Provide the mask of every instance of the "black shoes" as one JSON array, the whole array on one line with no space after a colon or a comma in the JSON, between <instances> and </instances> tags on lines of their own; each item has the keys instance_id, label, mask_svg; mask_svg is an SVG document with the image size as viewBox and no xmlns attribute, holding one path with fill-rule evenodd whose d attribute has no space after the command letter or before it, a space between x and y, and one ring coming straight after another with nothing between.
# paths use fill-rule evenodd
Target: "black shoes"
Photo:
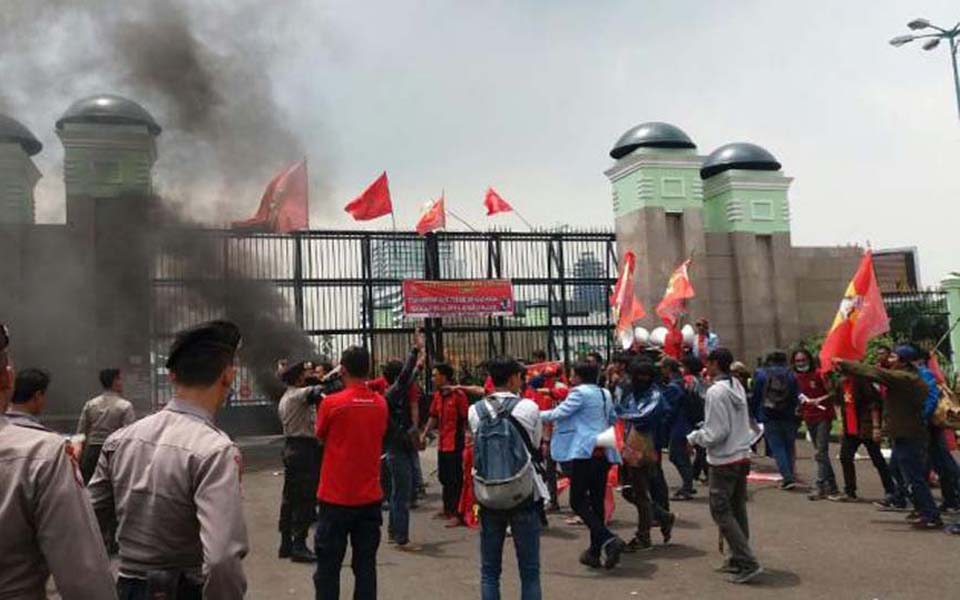
<instances>
[{"instance_id":1,"label":"black shoes","mask_svg":"<svg viewBox=\"0 0 960 600\"><path fill-rule=\"evenodd\" d=\"M642 539L636 536L634 536L630 541L626 543L623 552L626 553L634 553L640 551L644 551L652 549L653 545L649 539Z\"/></svg>"},{"instance_id":2,"label":"black shoes","mask_svg":"<svg viewBox=\"0 0 960 600\"><path fill-rule=\"evenodd\" d=\"M663 539L663 543L666 544L670 542L672 535L672 531L676 521L676 516L672 513L666 513L665 517L661 519L660 528Z\"/></svg>"},{"instance_id":3,"label":"black shoes","mask_svg":"<svg viewBox=\"0 0 960 600\"><path fill-rule=\"evenodd\" d=\"M278 558L283 559L289 558L291 554L292 544L292 539L288 533L281 533L281 544L278 551Z\"/></svg>"},{"instance_id":4,"label":"black shoes","mask_svg":"<svg viewBox=\"0 0 960 600\"><path fill-rule=\"evenodd\" d=\"M741 584L745 584L750 582L763 573L763 568L759 565L755 565L755 566L741 570L737 573L731 576L729 580L732 583Z\"/></svg>"},{"instance_id":5,"label":"black shoes","mask_svg":"<svg viewBox=\"0 0 960 600\"><path fill-rule=\"evenodd\" d=\"M579 562L584 565L591 568L601 568L602 565L599 557L591 554L589 550L585 550L579 557Z\"/></svg>"},{"instance_id":6,"label":"black shoes","mask_svg":"<svg viewBox=\"0 0 960 600\"><path fill-rule=\"evenodd\" d=\"M619 538L614 536L605 543L601 548L602 566L606 569L612 569L619 563L621 555L627 545Z\"/></svg>"},{"instance_id":7,"label":"black shoes","mask_svg":"<svg viewBox=\"0 0 960 600\"><path fill-rule=\"evenodd\" d=\"M305 536L299 537L293 539L286 557L282 556L279 557L284 558L289 557L293 562L302 563L311 563L316 562L316 556L306 545ZM281 546L281 552L283 549Z\"/></svg>"}]
</instances>

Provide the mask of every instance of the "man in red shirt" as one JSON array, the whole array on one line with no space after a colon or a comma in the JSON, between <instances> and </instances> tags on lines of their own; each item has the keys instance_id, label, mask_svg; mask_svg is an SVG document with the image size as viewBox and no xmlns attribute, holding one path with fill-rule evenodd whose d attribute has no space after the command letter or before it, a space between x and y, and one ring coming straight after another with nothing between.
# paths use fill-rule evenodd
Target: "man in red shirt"
<instances>
[{"instance_id":1,"label":"man in red shirt","mask_svg":"<svg viewBox=\"0 0 960 600\"><path fill-rule=\"evenodd\" d=\"M458 510L459 500L463 478L463 455L465 434L469 404L466 394L459 389L449 387L453 384L454 372L452 366L446 363L436 363L431 371L434 390L427 423L421 437L425 441L426 436L437 425L439 430L438 449L438 476L443 489L443 511L437 516L441 518L456 519L448 525L455 526L463 522Z\"/></svg>"},{"instance_id":2,"label":"man in red shirt","mask_svg":"<svg viewBox=\"0 0 960 600\"><path fill-rule=\"evenodd\" d=\"M315 536L316 570L314 577L316 598L324 600L339 599L340 574L348 537L352 546L352 566L355 578L355 599L376 599L377 593L376 557L380 541L382 490L380 484L380 458L388 421L387 405L383 396L370 390L365 383L370 367L370 356L365 348L354 346L346 349L340 357L344 390L326 397L318 410L316 433L324 448L324 463L318 489L319 513Z\"/></svg>"},{"instance_id":3,"label":"man in red shirt","mask_svg":"<svg viewBox=\"0 0 960 600\"><path fill-rule=\"evenodd\" d=\"M811 501L839 495L835 474L830 461L829 447L832 424L835 417L835 411L832 400L833 396L820 370L816 368L812 353L802 347L792 354L792 363L800 394L800 413L805 423L815 450L814 458L817 465L817 476L815 488L808 497Z\"/></svg>"}]
</instances>

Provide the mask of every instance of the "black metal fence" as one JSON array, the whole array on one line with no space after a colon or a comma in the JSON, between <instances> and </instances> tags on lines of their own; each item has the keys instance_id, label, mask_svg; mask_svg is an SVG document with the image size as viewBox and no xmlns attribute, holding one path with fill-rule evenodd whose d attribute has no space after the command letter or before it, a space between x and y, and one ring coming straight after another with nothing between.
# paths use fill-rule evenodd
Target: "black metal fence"
<instances>
[{"instance_id":1,"label":"black metal fence","mask_svg":"<svg viewBox=\"0 0 960 600\"><path fill-rule=\"evenodd\" d=\"M502 352L527 358L536 350L545 350L550 358L568 361L593 348L608 355L611 348L611 319L607 299L617 273L614 234L607 232L445 232L423 237L407 232L342 231L307 231L286 235L237 233L225 231L198 231L197 236L208 236L214 251L204 275L204 290L238 276L262 283L272 290L278 306L270 308L282 318L303 328L319 355L334 359L348 345L361 344L370 349L375 366L404 355L416 326L426 327L431 355L451 363L464 374L473 373L484 359ZM428 319L423 323L403 318L401 287L404 279L511 279L516 306L513 317ZM184 274L176 254L160 251L154 267L152 325L155 402L163 405L170 393L162 366L172 333L183 326L217 316L217 310ZM241 370L235 405L263 401L246 370Z\"/></svg>"},{"instance_id":2,"label":"black metal fence","mask_svg":"<svg viewBox=\"0 0 960 600\"><path fill-rule=\"evenodd\" d=\"M942 290L887 293L882 295L890 321L890 335L898 342L913 342L927 349L931 349L942 340L939 350L947 357L951 357L954 350L950 345L949 336L945 336L950 326L946 295Z\"/></svg>"}]
</instances>

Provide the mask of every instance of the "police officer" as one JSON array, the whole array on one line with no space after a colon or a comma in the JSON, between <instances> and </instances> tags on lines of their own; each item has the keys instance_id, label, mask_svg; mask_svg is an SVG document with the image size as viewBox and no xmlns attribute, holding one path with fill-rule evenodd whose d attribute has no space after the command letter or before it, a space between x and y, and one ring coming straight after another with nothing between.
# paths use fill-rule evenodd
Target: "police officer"
<instances>
[{"instance_id":1,"label":"police officer","mask_svg":"<svg viewBox=\"0 0 960 600\"><path fill-rule=\"evenodd\" d=\"M117 590L121 600L155 598L200 599L236 599L244 596L247 586L241 562L248 550L247 532L242 512L240 480L241 457L237 446L213 424L214 413L223 403L235 377L234 358L242 336L234 323L213 321L179 332L169 350L166 365L174 386L174 397L162 410L112 434L105 440L95 474L88 487L102 530L116 524L121 557Z\"/></svg>"},{"instance_id":2,"label":"police officer","mask_svg":"<svg viewBox=\"0 0 960 600\"><path fill-rule=\"evenodd\" d=\"M95 524L95 518L67 443L61 436L34 426L16 426L4 413L13 391L13 369L5 360L0 360L0 533L0 598L44 598L47 578L53 575L60 597L66 600L107 600L117 598L108 560ZM0 345L0 355L6 349Z\"/></svg>"},{"instance_id":3,"label":"police officer","mask_svg":"<svg viewBox=\"0 0 960 600\"><path fill-rule=\"evenodd\" d=\"M98 377L103 389L103 393L87 401L83 408L78 422L77 433L83 440L83 449L79 460L84 482L88 483L95 470L104 441L113 432L134 422L135 414L132 404L121 396L123 392L123 376L119 369L110 368L101 370Z\"/></svg>"},{"instance_id":4,"label":"police officer","mask_svg":"<svg viewBox=\"0 0 960 600\"><path fill-rule=\"evenodd\" d=\"M52 431L39 421L39 417L46 403L46 395L51 379L49 374L42 370L34 368L26 368L17 373L11 403L7 409L6 416L12 424L47 432Z\"/></svg>"},{"instance_id":5,"label":"police officer","mask_svg":"<svg viewBox=\"0 0 960 600\"><path fill-rule=\"evenodd\" d=\"M278 554L279 558L289 558L295 562L316 562L315 554L305 545L309 527L315 517L316 497L320 468L320 446L315 432L316 406L323 394L323 387L319 385L306 387L307 372L312 370L311 363L299 362L285 368L280 375L287 387L278 405L278 412L282 425L285 438L283 454L284 477L279 524L281 543Z\"/></svg>"}]
</instances>

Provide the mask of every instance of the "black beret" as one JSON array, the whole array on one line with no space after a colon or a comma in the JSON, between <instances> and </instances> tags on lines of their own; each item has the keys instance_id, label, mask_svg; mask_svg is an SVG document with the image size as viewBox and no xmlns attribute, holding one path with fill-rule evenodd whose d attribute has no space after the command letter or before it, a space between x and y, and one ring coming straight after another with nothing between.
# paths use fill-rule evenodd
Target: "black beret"
<instances>
[{"instance_id":1,"label":"black beret","mask_svg":"<svg viewBox=\"0 0 960 600\"><path fill-rule=\"evenodd\" d=\"M241 334L239 328L232 322L220 320L216 320L200 324L177 333L169 349L166 366L170 370L184 353L205 352L217 354L227 353L234 354L241 343Z\"/></svg>"}]
</instances>

